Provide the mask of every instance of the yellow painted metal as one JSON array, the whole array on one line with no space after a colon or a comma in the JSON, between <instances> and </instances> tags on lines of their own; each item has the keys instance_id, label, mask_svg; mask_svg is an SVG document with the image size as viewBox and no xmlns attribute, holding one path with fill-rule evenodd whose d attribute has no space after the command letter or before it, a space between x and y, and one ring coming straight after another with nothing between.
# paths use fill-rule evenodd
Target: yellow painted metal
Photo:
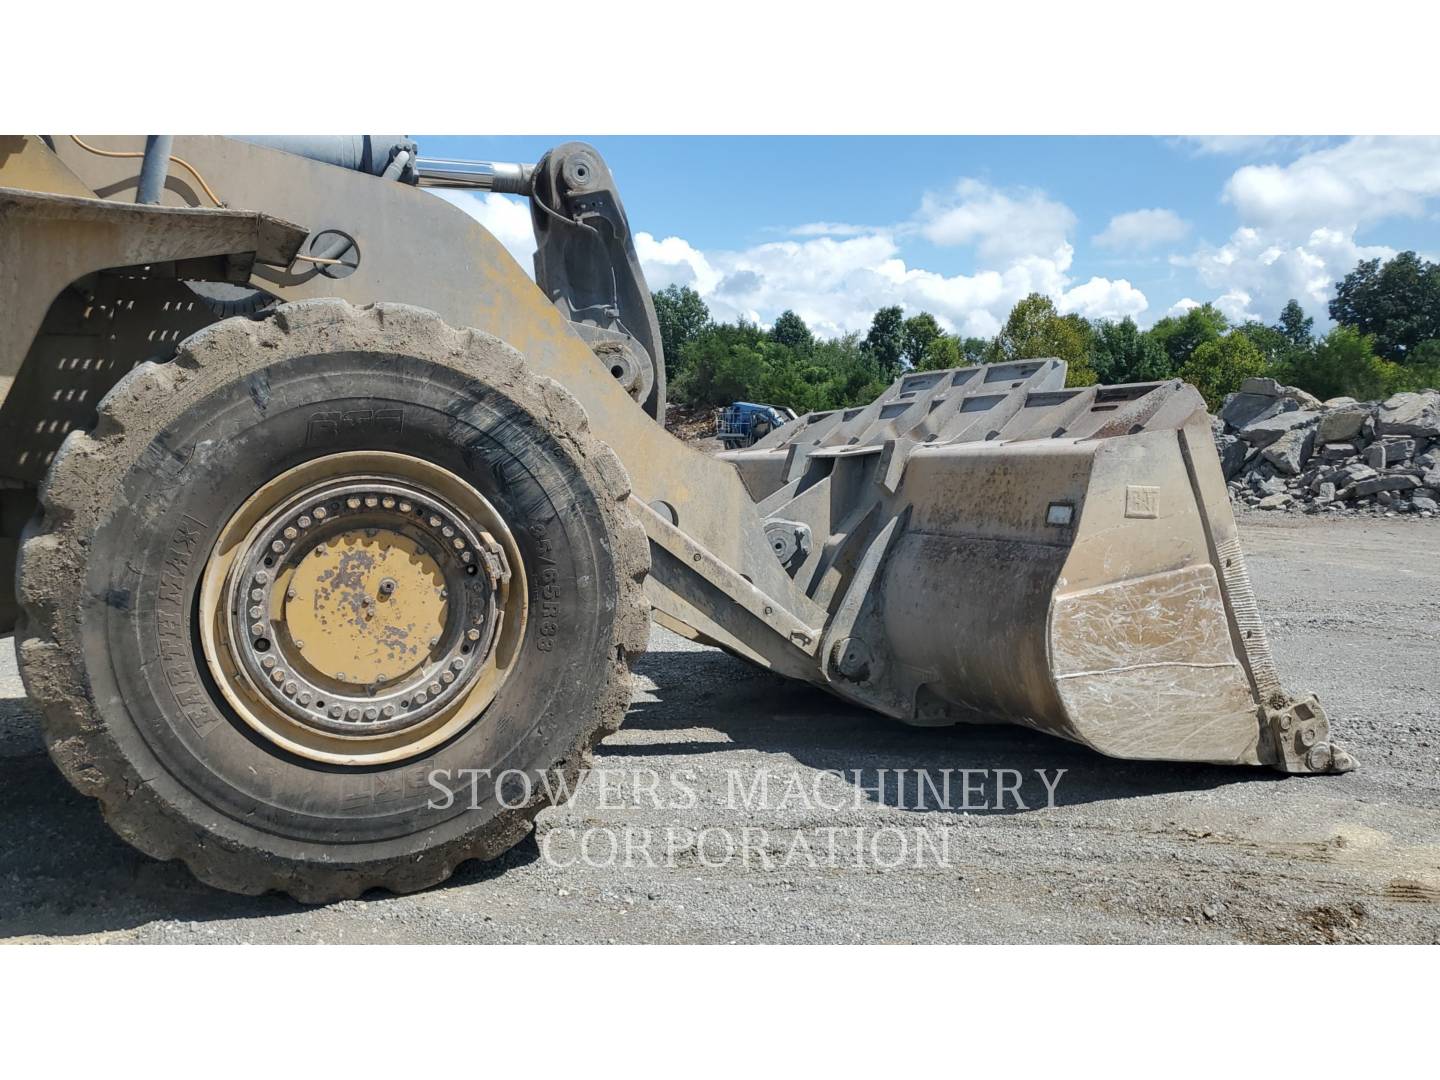
<instances>
[{"instance_id":1,"label":"yellow painted metal","mask_svg":"<svg viewBox=\"0 0 1440 1080\"><path fill-rule=\"evenodd\" d=\"M389 529L348 531L319 544L301 560L283 589L275 590L283 620L301 655L318 673L336 681L358 685L395 680L415 670L429 655L431 642L445 631L448 611L444 571L418 541Z\"/></svg>"},{"instance_id":2,"label":"yellow painted metal","mask_svg":"<svg viewBox=\"0 0 1440 1080\"><path fill-rule=\"evenodd\" d=\"M213 136L176 136L174 150L203 173L228 207L254 208L272 216L305 223L313 235L333 228L354 237L360 256L358 267L346 276L332 279L313 263L297 262L284 270L257 265L251 282L287 301L333 296L358 304L383 301L413 304L439 313L450 325L490 332L522 353L533 373L555 379L585 407L591 428L624 462L637 498L648 505L661 499L677 510L678 526L721 565L731 568L802 624L821 625L826 615L784 573L765 539L762 519L734 468L679 441L650 420L495 237L469 215L430 192L239 141ZM83 180L116 200L133 201L139 171L136 160L98 157L58 139L57 154ZM204 207L207 198L181 175L174 175L161 198L166 205ZM86 141L112 152L143 149L143 136L84 136ZM659 584L650 588L659 604L681 619L690 606ZM776 638L782 651L791 647L785 637Z\"/></svg>"},{"instance_id":3,"label":"yellow painted metal","mask_svg":"<svg viewBox=\"0 0 1440 1080\"><path fill-rule=\"evenodd\" d=\"M94 198L96 194L88 187L52 152L38 136L0 135L0 173L4 178L4 186L63 195Z\"/></svg>"},{"instance_id":4,"label":"yellow painted metal","mask_svg":"<svg viewBox=\"0 0 1440 1080\"><path fill-rule=\"evenodd\" d=\"M365 766L405 760L445 741L477 721L483 723L486 710L514 666L529 614L525 571L515 539L495 507L464 480L438 465L407 455L377 451L359 451L329 455L303 463L263 485L236 512L222 530L202 576L200 595L200 636L206 662L223 695L245 723L266 738L292 753L331 764ZM399 481L418 484L436 493L467 516L472 526L499 545L511 569L511 579L499 590L498 634L468 692L418 725L380 734L339 734L304 724L274 707L249 677L229 633L225 598L234 585L230 573L255 540L257 532L274 509L315 484L350 477L368 482ZM272 595L284 597L295 578L292 574ZM366 649L358 646L354 657L358 662Z\"/></svg>"}]
</instances>

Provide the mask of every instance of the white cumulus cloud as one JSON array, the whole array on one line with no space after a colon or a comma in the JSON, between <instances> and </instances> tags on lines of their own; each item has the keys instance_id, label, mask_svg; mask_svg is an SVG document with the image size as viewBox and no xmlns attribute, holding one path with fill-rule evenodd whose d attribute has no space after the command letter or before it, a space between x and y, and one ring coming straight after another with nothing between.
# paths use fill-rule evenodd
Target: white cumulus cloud
<instances>
[{"instance_id":1,"label":"white cumulus cloud","mask_svg":"<svg viewBox=\"0 0 1440 1080\"><path fill-rule=\"evenodd\" d=\"M1440 196L1440 138L1404 138L1360 137L1332 147L1304 154L1289 164L1246 165L1235 172L1224 189L1224 198L1236 208L1245 223L1289 229L1323 226L1343 228L1398 215L1416 216L1424 212L1427 201Z\"/></svg>"},{"instance_id":2,"label":"white cumulus cloud","mask_svg":"<svg viewBox=\"0 0 1440 1080\"><path fill-rule=\"evenodd\" d=\"M1069 236L1077 221L1069 207L1034 189L1006 192L975 179L963 178L945 195L926 194L916 221L920 233L934 244L945 246L961 245L974 246L981 258L1007 263L1029 256L1069 259Z\"/></svg>"},{"instance_id":3,"label":"white cumulus cloud","mask_svg":"<svg viewBox=\"0 0 1440 1080\"><path fill-rule=\"evenodd\" d=\"M1148 302L1143 292L1124 279L1112 280L1093 276L1085 283L1065 291L1060 299L1059 308L1064 313L1075 312L1088 319L1101 319L1120 320L1128 316L1133 318L1140 315L1148 309Z\"/></svg>"},{"instance_id":4,"label":"white cumulus cloud","mask_svg":"<svg viewBox=\"0 0 1440 1080\"><path fill-rule=\"evenodd\" d=\"M723 276L709 261L704 254L679 237L670 237L657 241L651 234L642 232L635 235L636 252L641 261L650 288L657 291L672 285L688 286L703 295L714 290Z\"/></svg>"},{"instance_id":5,"label":"white cumulus cloud","mask_svg":"<svg viewBox=\"0 0 1440 1080\"><path fill-rule=\"evenodd\" d=\"M1159 208L1130 211L1112 217L1105 230L1093 238L1097 246L1118 251L1143 252L1159 246L1172 244L1187 236L1190 225L1172 210Z\"/></svg>"},{"instance_id":6,"label":"white cumulus cloud","mask_svg":"<svg viewBox=\"0 0 1440 1080\"><path fill-rule=\"evenodd\" d=\"M1223 243L1202 243L1187 255L1171 257L1173 266L1193 268L1202 284L1214 291L1210 301L1234 319L1257 318L1272 322L1287 300L1294 297L1322 327L1328 324L1328 304L1336 283L1362 259L1393 257L1395 249L1361 240L1366 228L1388 219L1432 214L1440 197L1440 138L1357 137L1315 149L1314 141L1289 163L1250 163L1237 168L1223 188L1222 199L1235 209L1241 223Z\"/></svg>"},{"instance_id":7,"label":"white cumulus cloud","mask_svg":"<svg viewBox=\"0 0 1440 1080\"><path fill-rule=\"evenodd\" d=\"M647 232L636 235L637 251L652 289L675 283L695 287L718 320L742 318L767 324L786 308L796 311L817 333L828 336L867 329L876 309L897 303L910 312L932 312L946 329L966 335L987 336L995 334L1015 302L1034 291L1051 296L1063 311L1078 311L1088 317L1118 318L1142 313L1148 305L1143 293L1127 281L1094 277L1076 286L1068 276L1073 252L1064 242L1050 257L1032 255L1012 259L1009 264L965 274L945 274L907 263L892 231L840 238L826 236L762 244L735 251L699 251L678 236L657 240Z\"/></svg>"},{"instance_id":8,"label":"white cumulus cloud","mask_svg":"<svg viewBox=\"0 0 1440 1080\"><path fill-rule=\"evenodd\" d=\"M1288 299L1296 298L1311 315L1325 321L1334 283L1363 259L1391 257L1395 252L1388 247L1362 245L1356 241L1353 226L1338 228L1319 227L1296 239L1282 230L1242 226L1222 245L1203 245L1190 255L1173 257L1174 264L1193 268L1203 283L1218 293L1212 302L1229 316L1242 320L1251 317L1272 322Z\"/></svg>"},{"instance_id":9,"label":"white cumulus cloud","mask_svg":"<svg viewBox=\"0 0 1440 1080\"><path fill-rule=\"evenodd\" d=\"M966 335L990 336L997 332L1015 302L1034 291L1053 297L1060 309L1097 319L1139 315L1148 307L1144 294L1127 280L1094 277L1077 284L1070 275L1074 252L1068 238L1077 221L1068 207L1035 190L1002 190L974 180L962 180L943 197L926 197L914 218L892 228L814 221L787 230L789 238L733 250L697 248L684 237L635 232L636 251L651 289L659 290L673 284L695 288L718 320L745 319L766 325L787 308L796 311L814 331L826 337L867 329L877 308L898 303L910 313L931 311L946 329ZM498 238L529 273L534 245L526 203L501 195L436 189L436 193L470 213ZM970 274L944 274L916 265L902 253L901 243L921 235L940 245L973 245L982 265Z\"/></svg>"}]
</instances>

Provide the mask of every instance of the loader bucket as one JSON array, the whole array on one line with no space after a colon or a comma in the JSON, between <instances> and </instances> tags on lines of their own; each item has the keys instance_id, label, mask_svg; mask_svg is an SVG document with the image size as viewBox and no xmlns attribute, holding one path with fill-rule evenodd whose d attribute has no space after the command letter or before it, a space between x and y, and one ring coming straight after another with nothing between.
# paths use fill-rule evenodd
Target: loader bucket
<instances>
[{"instance_id":1,"label":"loader bucket","mask_svg":"<svg viewBox=\"0 0 1440 1080\"><path fill-rule=\"evenodd\" d=\"M1203 399L1180 381L1109 387L1066 388L1063 362L1040 360L905 375L870 407L806 416L748 450L729 454L767 518L767 532L798 528L824 540L793 566L796 582L833 612L821 657L826 688L911 723L1008 720L1072 740L1114 757L1271 765L1292 773L1350 768L1349 756L1331 746L1325 715L1314 697L1292 698L1282 690L1258 615Z\"/></svg>"}]
</instances>

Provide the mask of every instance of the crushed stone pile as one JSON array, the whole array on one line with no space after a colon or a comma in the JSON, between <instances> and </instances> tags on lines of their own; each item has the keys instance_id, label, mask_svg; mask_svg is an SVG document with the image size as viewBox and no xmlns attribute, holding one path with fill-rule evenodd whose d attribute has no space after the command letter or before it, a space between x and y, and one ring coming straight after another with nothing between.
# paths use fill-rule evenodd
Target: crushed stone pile
<instances>
[{"instance_id":1,"label":"crushed stone pile","mask_svg":"<svg viewBox=\"0 0 1440 1080\"><path fill-rule=\"evenodd\" d=\"M1232 502L1264 510L1315 513L1378 513L1390 516L1414 514L1426 519L1440 516L1440 390L1399 393L1382 402L1360 402L1344 396L1322 402L1306 392L1267 378L1247 378L1238 392L1228 396L1211 424Z\"/></svg>"}]
</instances>

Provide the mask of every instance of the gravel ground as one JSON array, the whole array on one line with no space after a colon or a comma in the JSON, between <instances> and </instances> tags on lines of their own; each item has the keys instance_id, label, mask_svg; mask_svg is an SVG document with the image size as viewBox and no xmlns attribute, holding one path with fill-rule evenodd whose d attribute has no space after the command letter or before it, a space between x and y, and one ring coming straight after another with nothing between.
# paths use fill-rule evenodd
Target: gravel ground
<instances>
[{"instance_id":1,"label":"gravel ground","mask_svg":"<svg viewBox=\"0 0 1440 1080\"><path fill-rule=\"evenodd\" d=\"M196 884L180 866L149 861L112 836L92 803L75 794L48 763L8 645L0 651L0 936L12 940L167 942L1164 942L1440 942L1440 708L1435 642L1440 596L1440 530L1429 523L1384 518L1336 520L1258 514L1241 518L1255 584L1286 683L1320 693L1338 737L1361 761L1358 771L1342 777L1285 778L1262 770L1117 762L1015 727L910 729L871 716L658 629L638 669L635 699L623 730L600 747L596 769L570 805L541 814L538 836L493 865L464 867L448 885L408 897L382 895L310 909L280 897L236 898ZM918 770L938 787L949 770L1019 770L1024 811L1011 798L997 810L993 773L971 775L990 811L915 809ZM763 808L728 807L735 782L744 797L762 773L770 784ZM608 859L611 838L629 836L631 859ZM1056 785L1051 806L1035 769ZM585 836L592 866L576 860Z\"/></svg>"}]
</instances>

